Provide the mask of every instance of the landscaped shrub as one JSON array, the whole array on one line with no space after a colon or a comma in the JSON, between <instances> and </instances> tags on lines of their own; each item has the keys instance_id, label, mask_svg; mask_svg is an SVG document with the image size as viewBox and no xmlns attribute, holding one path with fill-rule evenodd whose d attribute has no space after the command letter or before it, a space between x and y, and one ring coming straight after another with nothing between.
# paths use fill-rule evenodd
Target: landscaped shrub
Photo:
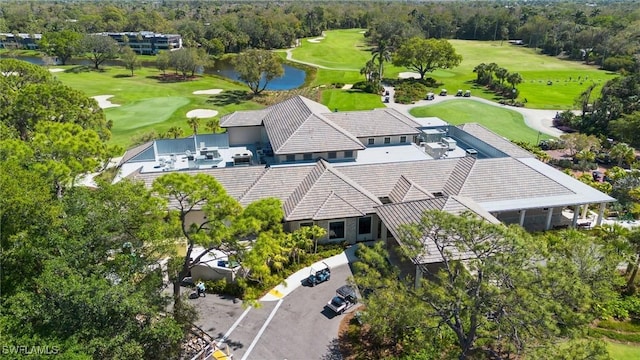
<instances>
[{"instance_id":1,"label":"landscaped shrub","mask_svg":"<svg viewBox=\"0 0 640 360\"><path fill-rule=\"evenodd\" d=\"M382 86L371 83L372 82L360 81L362 82L358 82L353 85L352 89L360 90L364 92L376 94L380 94L383 90Z\"/></svg>"},{"instance_id":2,"label":"landscaped shrub","mask_svg":"<svg viewBox=\"0 0 640 360\"><path fill-rule=\"evenodd\" d=\"M640 334L634 333L622 333L611 330L604 329L600 328L593 328L589 330L589 335L599 337L603 336L615 340L625 342L632 342L636 343L640 342Z\"/></svg>"},{"instance_id":3,"label":"landscaped shrub","mask_svg":"<svg viewBox=\"0 0 640 360\"><path fill-rule=\"evenodd\" d=\"M636 296L627 296L615 300L610 302L603 306L603 317L606 318L612 317L618 320L626 320L631 318L636 319L640 319L640 298Z\"/></svg>"},{"instance_id":4,"label":"landscaped shrub","mask_svg":"<svg viewBox=\"0 0 640 360\"><path fill-rule=\"evenodd\" d=\"M626 71L632 71L635 65L633 59L629 56L623 57L618 56L614 57L610 57L606 59L602 65L602 69L610 71L619 71L623 69Z\"/></svg>"},{"instance_id":5,"label":"landscaped shrub","mask_svg":"<svg viewBox=\"0 0 640 360\"><path fill-rule=\"evenodd\" d=\"M415 81L406 81L398 83L395 88L395 95L394 100L398 103L407 104L423 99L429 90L422 82L413 80Z\"/></svg>"},{"instance_id":6,"label":"landscaped shrub","mask_svg":"<svg viewBox=\"0 0 640 360\"><path fill-rule=\"evenodd\" d=\"M572 168L573 164L573 162L569 159L553 159L549 161L550 166L551 165L556 166L563 169L568 169Z\"/></svg>"}]
</instances>

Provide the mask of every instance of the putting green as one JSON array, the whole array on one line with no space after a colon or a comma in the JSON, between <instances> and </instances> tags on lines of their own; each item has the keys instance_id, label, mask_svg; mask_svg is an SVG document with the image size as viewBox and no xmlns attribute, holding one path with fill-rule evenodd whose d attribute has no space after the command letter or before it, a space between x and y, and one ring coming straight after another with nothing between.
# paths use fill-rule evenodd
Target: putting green
<instances>
[{"instance_id":1,"label":"putting green","mask_svg":"<svg viewBox=\"0 0 640 360\"><path fill-rule=\"evenodd\" d=\"M190 99L186 97L180 97L173 96L169 97L152 98L136 101L120 107L105 109L108 119L113 120L113 128L119 131L125 131L136 130L147 127L154 124L162 123L171 117L176 110L190 103Z\"/></svg>"},{"instance_id":2,"label":"putting green","mask_svg":"<svg viewBox=\"0 0 640 360\"><path fill-rule=\"evenodd\" d=\"M536 144L536 140L550 138L548 136L530 128L525 124L523 116L518 112L505 108L486 104L476 101L465 99L463 100L451 100L432 105L417 107L410 110L410 114L416 117L438 117L453 125L457 125L467 123L479 123L494 132L508 139L516 141L523 141Z\"/></svg>"}]
</instances>

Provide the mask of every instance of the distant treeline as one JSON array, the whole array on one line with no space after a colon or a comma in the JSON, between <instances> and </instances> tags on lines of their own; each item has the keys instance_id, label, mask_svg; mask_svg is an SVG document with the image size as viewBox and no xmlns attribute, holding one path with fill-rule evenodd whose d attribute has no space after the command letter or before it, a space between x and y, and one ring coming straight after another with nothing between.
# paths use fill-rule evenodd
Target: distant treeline
<instances>
[{"instance_id":1,"label":"distant treeline","mask_svg":"<svg viewBox=\"0 0 640 360\"><path fill-rule=\"evenodd\" d=\"M277 2L255 1L161 1L39 2L5 1L0 4L0 33L43 33L68 29L85 33L108 31L150 31L182 34L186 47L201 46L211 53L223 48L225 53L234 53L250 48L274 49L292 46L297 38L321 35L323 30L350 28L364 28L370 30L367 36L374 44L376 37L389 38L389 32L400 40L416 35L432 38L448 38L482 40L505 40L520 39L525 46L537 48L550 55L560 55L601 65L612 70L629 67L640 48L640 9L635 1L580 3L573 2L537 1L523 3L474 1L403 2L353 1L283 1Z\"/></svg>"}]
</instances>

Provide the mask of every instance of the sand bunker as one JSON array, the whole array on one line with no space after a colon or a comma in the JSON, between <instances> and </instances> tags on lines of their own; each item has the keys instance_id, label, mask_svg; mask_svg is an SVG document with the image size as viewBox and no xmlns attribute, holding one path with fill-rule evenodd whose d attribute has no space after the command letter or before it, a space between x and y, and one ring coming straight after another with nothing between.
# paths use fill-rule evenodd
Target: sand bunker
<instances>
[{"instance_id":1,"label":"sand bunker","mask_svg":"<svg viewBox=\"0 0 640 360\"><path fill-rule=\"evenodd\" d=\"M198 90L193 92L193 94L200 95L200 94L207 95L212 95L219 94L224 90L222 89L208 89L206 90Z\"/></svg>"},{"instance_id":2,"label":"sand bunker","mask_svg":"<svg viewBox=\"0 0 640 360\"><path fill-rule=\"evenodd\" d=\"M420 74L416 72L401 72L400 74L399 72L398 78L405 79L413 78L418 79L420 78Z\"/></svg>"},{"instance_id":3,"label":"sand bunker","mask_svg":"<svg viewBox=\"0 0 640 360\"><path fill-rule=\"evenodd\" d=\"M187 118L210 118L216 116L219 112L215 110L205 109L196 109L190 111L186 114Z\"/></svg>"},{"instance_id":4,"label":"sand bunker","mask_svg":"<svg viewBox=\"0 0 640 360\"><path fill-rule=\"evenodd\" d=\"M93 96L92 98L96 100L98 103L99 107L103 109L107 108L118 107L122 105L111 103L108 99L114 96L115 95L100 95L98 96Z\"/></svg>"},{"instance_id":5,"label":"sand bunker","mask_svg":"<svg viewBox=\"0 0 640 360\"><path fill-rule=\"evenodd\" d=\"M323 41L324 37L317 37L319 38L309 39L306 41L313 43L319 43L322 39Z\"/></svg>"},{"instance_id":6,"label":"sand bunker","mask_svg":"<svg viewBox=\"0 0 640 360\"><path fill-rule=\"evenodd\" d=\"M347 90L352 89L353 85L354 84L346 84L340 89Z\"/></svg>"},{"instance_id":7,"label":"sand bunker","mask_svg":"<svg viewBox=\"0 0 640 360\"><path fill-rule=\"evenodd\" d=\"M52 68L48 70L52 73L63 72L66 70L62 68Z\"/></svg>"}]
</instances>

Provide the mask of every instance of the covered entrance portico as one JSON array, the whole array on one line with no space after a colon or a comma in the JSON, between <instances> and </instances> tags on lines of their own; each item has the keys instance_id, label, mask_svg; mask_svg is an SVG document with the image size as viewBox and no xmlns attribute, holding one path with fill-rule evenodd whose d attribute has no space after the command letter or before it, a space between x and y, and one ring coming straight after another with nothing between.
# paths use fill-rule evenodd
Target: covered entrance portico
<instances>
[{"instance_id":1,"label":"covered entrance portico","mask_svg":"<svg viewBox=\"0 0 640 360\"><path fill-rule=\"evenodd\" d=\"M502 222L506 224L518 224L529 231L543 231L561 228L577 228L594 226L598 226L602 224L607 203L612 201L596 203L597 204L568 204L559 206L537 207L525 207L515 210L490 211L492 214ZM589 206L597 208L597 214L594 218L589 211Z\"/></svg>"}]
</instances>

